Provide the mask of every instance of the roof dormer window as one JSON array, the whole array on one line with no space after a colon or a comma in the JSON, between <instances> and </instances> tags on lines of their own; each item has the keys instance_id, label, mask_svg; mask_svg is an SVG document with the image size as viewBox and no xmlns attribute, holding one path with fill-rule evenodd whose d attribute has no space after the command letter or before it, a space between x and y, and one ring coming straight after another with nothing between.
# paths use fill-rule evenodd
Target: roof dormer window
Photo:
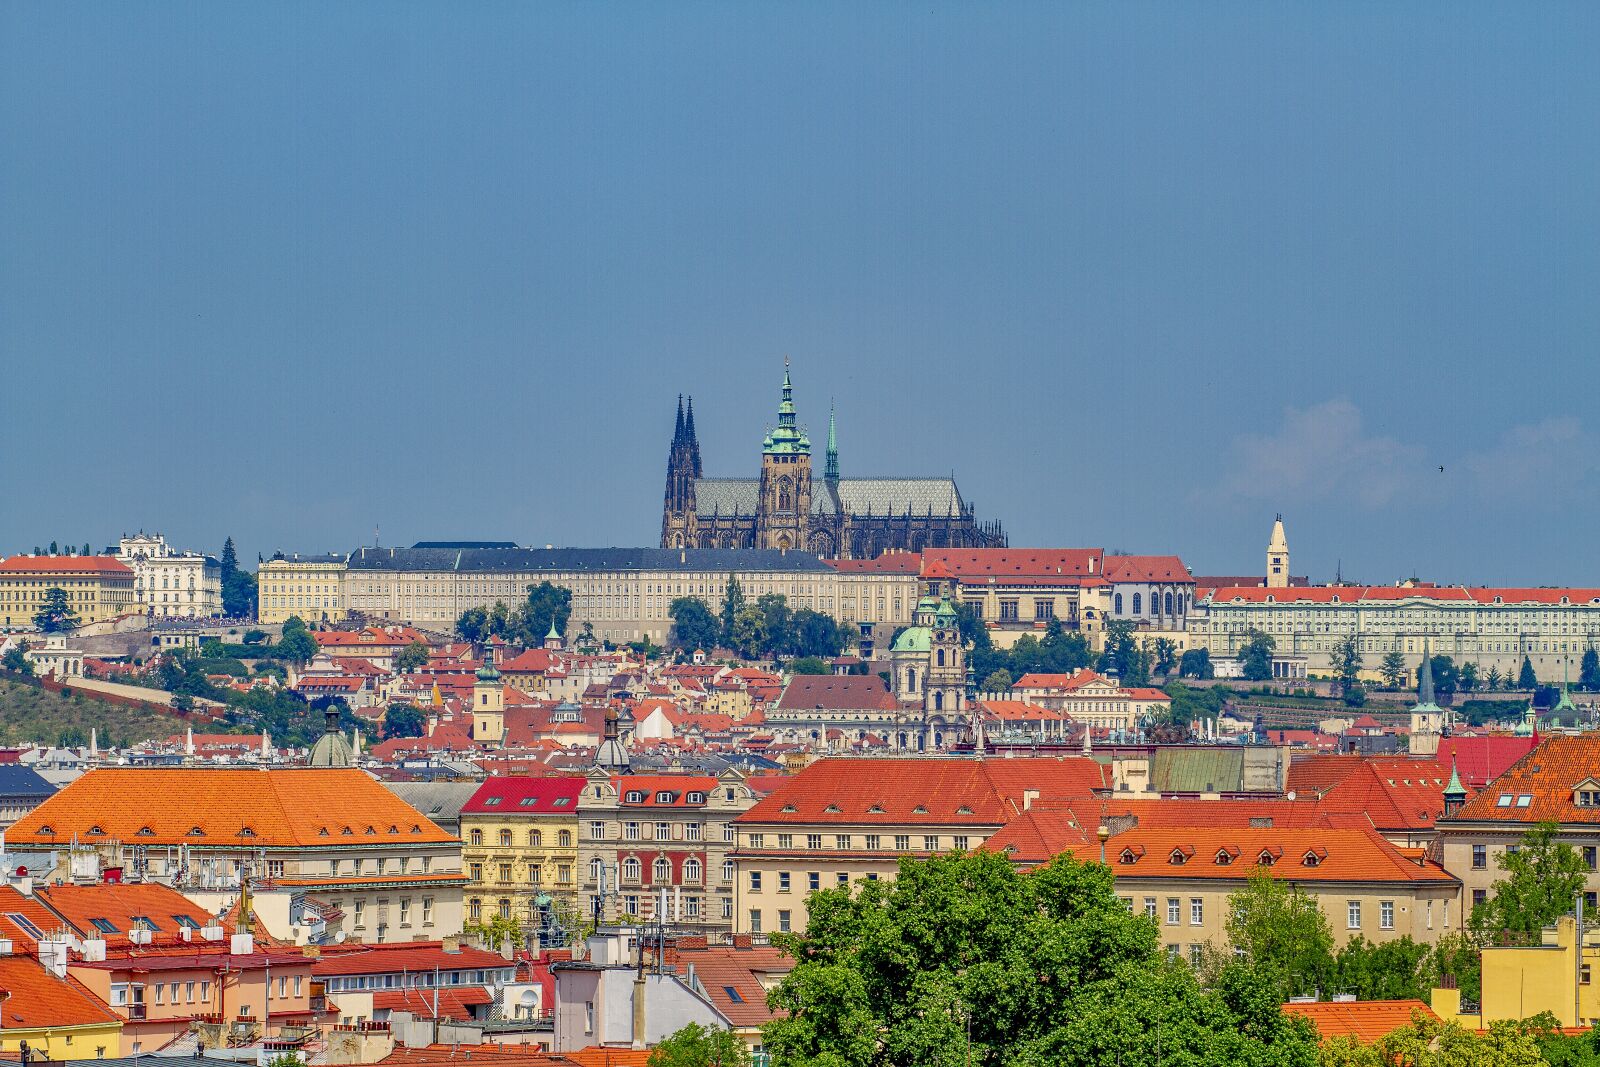
<instances>
[{"instance_id":1,"label":"roof dormer window","mask_svg":"<svg viewBox=\"0 0 1600 1067\"><path fill-rule=\"evenodd\" d=\"M1281 850L1270 848L1265 848L1258 854L1257 861L1257 865L1271 867L1281 855Z\"/></svg>"},{"instance_id":2,"label":"roof dormer window","mask_svg":"<svg viewBox=\"0 0 1600 1067\"><path fill-rule=\"evenodd\" d=\"M636 804L640 804L644 803L645 795L642 791L633 790L627 792L625 798L625 803Z\"/></svg>"},{"instance_id":3,"label":"roof dormer window","mask_svg":"<svg viewBox=\"0 0 1600 1067\"><path fill-rule=\"evenodd\" d=\"M1215 864L1224 866L1229 865L1237 858L1239 853L1237 849L1230 846L1226 846L1218 850L1215 857Z\"/></svg>"},{"instance_id":4,"label":"roof dormer window","mask_svg":"<svg viewBox=\"0 0 1600 1067\"><path fill-rule=\"evenodd\" d=\"M672 804L677 795L669 791L658 791L655 796L655 802L659 804Z\"/></svg>"},{"instance_id":5,"label":"roof dormer window","mask_svg":"<svg viewBox=\"0 0 1600 1067\"><path fill-rule=\"evenodd\" d=\"M1193 849L1188 846L1177 846L1170 852L1168 860L1169 864L1176 865L1184 865L1193 854Z\"/></svg>"},{"instance_id":6,"label":"roof dormer window","mask_svg":"<svg viewBox=\"0 0 1600 1067\"><path fill-rule=\"evenodd\" d=\"M1326 850L1321 848L1315 848L1307 850L1302 859L1303 866L1310 867L1318 867L1326 857Z\"/></svg>"},{"instance_id":7,"label":"roof dormer window","mask_svg":"<svg viewBox=\"0 0 1600 1067\"><path fill-rule=\"evenodd\" d=\"M835 804L830 803L824 809L825 813L840 813L841 809Z\"/></svg>"},{"instance_id":8,"label":"roof dormer window","mask_svg":"<svg viewBox=\"0 0 1600 1067\"><path fill-rule=\"evenodd\" d=\"M1142 846L1130 846L1123 849L1119 856L1118 863L1131 865L1137 863L1144 853Z\"/></svg>"},{"instance_id":9,"label":"roof dormer window","mask_svg":"<svg viewBox=\"0 0 1600 1067\"><path fill-rule=\"evenodd\" d=\"M685 801L689 804L704 804L706 801L706 794L698 791L691 791L686 794Z\"/></svg>"},{"instance_id":10,"label":"roof dormer window","mask_svg":"<svg viewBox=\"0 0 1600 1067\"><path fill-rule=\"evenodd\" d=\"M796 806L791 803L784 805L781 811L785 813L794 813L798 810Z\"/></svg>"}]
</instances>

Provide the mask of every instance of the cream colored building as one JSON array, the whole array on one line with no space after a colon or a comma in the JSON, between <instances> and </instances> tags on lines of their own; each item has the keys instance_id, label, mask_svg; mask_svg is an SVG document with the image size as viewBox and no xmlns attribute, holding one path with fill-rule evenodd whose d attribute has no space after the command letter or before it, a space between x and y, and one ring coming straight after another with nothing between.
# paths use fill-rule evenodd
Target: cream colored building
<instances>
[{"instance_id":1,"label":"cream colored building","mask_svg":"<svg viewBox=\"0 0 1600 1067\"><path fill-rule=\"evenodd\" d=\"M73 611L81 624L97 623L138 612L134 571L116 558L104 556L42 556L20 555L0 561L0 629L30 629L50 590L56 588L63 590Z\"/></svg>"},{"instance_id":2,"label":"cream colored building","mask_svg":"<svg viewBox=\"0 0 1600 1067\"><path fill-rule=\"evenodd\" d=\"M1219 587L1204 601L1205 616L1191 628L1192 643L1208 648L1213 658L1235 657L1253 628L1272 636L1278 657L1303 657L1311 673L1332 671L1330 655L1345 638L1356 637L1366 667L1374 669L1387 653L1399 650L1414 671L1427 644L1435 655L1451 655L1457 663L1476 662L1482 679L1491 667L1515 673L1526 655L1542 682L1559 681L1564 668L1575 679L1584 649L1600 643L1600 589L1552 588L1504 588L1406 585L1394 586Z\"/></svg>"},{"instance_id":3,"label":"cream colored building","mask_svg":"<svg viewBox=\"0 0 1600 1067\"><path fill-rule=\"evenodd\" d=\"M792 551L745 549L526 549L514 546L423 544L409 548L360 549L350 555L345 580L345 607L368 617L449 630L464 611L503 602L512 607L524 600L530 587L546 581L572 591L571 635L587 621L598 639L627 643L645 638L664 644L671 628L670 606L677 597L696 597L717 613L731 577L736 577L747 602L769 593L783 594L792 610L808 608L850 622L897 626L909 623L916 592L916 576L842 574L813 555Z\"/></svg>"},{"instance_id":4,"label":"cream colored building","mask_svg":"<svg viewBox=\"0 0 1600 1067\"><path fill-rule=\"evenodd\" d=\"M179 552L171 548L160 533L151 535L142 533L121 538L116 558L134 570L136 602L146 614L162 618L179 617L203 618L218 616L222 613L221 566L216 559L199 553Z\"/></svg>"},{"instance_id":5,"label":"cream colored building","mask_svg":"<svg viewBox=\"0 0 1600 1067\"><path fill-rule=\"evenodd\" d=\"M291 616L297 616L309 624L342 621L348 614L345 593L347 557L339 554L321 555L277 554L260 565L257 572L258 592L258 621L265 623L282 623Z\"/></svg>"}]
</instances>

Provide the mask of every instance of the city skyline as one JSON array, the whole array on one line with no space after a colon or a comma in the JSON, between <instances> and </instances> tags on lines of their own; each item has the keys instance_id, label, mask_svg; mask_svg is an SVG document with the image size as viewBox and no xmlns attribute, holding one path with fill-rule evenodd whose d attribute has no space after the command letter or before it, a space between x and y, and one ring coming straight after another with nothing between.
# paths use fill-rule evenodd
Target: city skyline
<instances>
[{"instance_id":1,"label":"city skyline","mask_svg":"<svg viewBox=\"0 0 1600 1067\"><path fill-rule=\"evenodd\" d=\"M1600 166L1600 80L1585 50L1600 17L1580 7L1440 22L1421 11L1100 10L1019 9L1002 21L971 11L566 10L496 14L283 5L271 10L101 11L15 5L0 16L0 141L14 166L0 224L12 254L0 261L0 350L7 352L6 481L31 501L0 514L0 551L160 528L185 549L318 552L443 538L510 538L529 545L653 544L673 398L694 394L708 475L746 475L790 355L802 417L816 434L834 401L845 468L861 473L959 473L963 494L1019 544L1178 553L1199 573L1246 573L1258 565L1272 514L1285 513L1300 572L1495 584L1598 584L1582 529L1598 518L1596 437L1583 420L1600 223L1586 179Z\"/></svg>"}]
</instances>

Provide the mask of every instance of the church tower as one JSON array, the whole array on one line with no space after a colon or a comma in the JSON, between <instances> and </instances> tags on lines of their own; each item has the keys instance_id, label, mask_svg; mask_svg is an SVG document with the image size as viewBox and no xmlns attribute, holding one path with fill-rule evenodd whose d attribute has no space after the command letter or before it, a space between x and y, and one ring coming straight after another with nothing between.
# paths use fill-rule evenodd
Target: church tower
<instances>
[{"instance_id":1,"label":"church tower","mask_svg":"<svg viewBox=\"0 0 1600 1067\"><path fill-rule=\"evenodd\" d=\"M472 706L472 739L479 743L497 745L502 743L505 734L504 713L504 696L500 674L495 664L493 648L485 642L482 666L477 671L473 689Z\"/></svg>"},{"instance_id":2,"label":"church tower","mask_svg":"<svg viewBox=\"0 0 1600 1067\"><path fill-rule=\"evenodd\" d=\"M1281 513L1275 519L1267 551L1267 566L1264 585L1269 588L1286 588L1290 585L1289 564L1289 553Z\"/></svg>"},{"instance_id":3,"label":"church tower","mask_svg":"<svg viewBox=\"0 0 1600 1067\"><path fill-rule=\"evenodd\" d=\"M661 546L666 547L696 547L696 501L695 482L701 475L700 453L695 432L692 397L685 412L684 399L680 394L674 434L669 454L664 502Z\"/></svg>"},{"instance_id":4,"label":"church tower","mask_svg":"<svg viewBox=\"0 0 1600 1067\"><path fill-rule=\"evenodd\" d=\"M806 433L797 426L791 383L786 360L778 424L764 439L757 508L756 548L800 549L805 547L812 492L810 443Z\"/></svg>"}]
</instances>

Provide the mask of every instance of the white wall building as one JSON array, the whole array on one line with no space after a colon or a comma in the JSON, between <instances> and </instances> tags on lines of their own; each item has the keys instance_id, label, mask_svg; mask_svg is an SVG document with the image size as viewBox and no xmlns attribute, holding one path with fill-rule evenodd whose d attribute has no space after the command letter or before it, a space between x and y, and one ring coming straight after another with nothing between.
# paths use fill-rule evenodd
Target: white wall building
<instances>
[{"instance_id":1,"label":"white wall building","mask_svg":"<svg viewBox=\"0 0 1600 1067\"><path fill-rule=\"evenodd\" d=\"M141 611L157 617L212 617L222 614L221 566L218 560L200 553L178 552L168 545L161 534L150 535L142 533L121 538L116 558L134 571L136 602Z\"/></svg>"}]
</instances>

